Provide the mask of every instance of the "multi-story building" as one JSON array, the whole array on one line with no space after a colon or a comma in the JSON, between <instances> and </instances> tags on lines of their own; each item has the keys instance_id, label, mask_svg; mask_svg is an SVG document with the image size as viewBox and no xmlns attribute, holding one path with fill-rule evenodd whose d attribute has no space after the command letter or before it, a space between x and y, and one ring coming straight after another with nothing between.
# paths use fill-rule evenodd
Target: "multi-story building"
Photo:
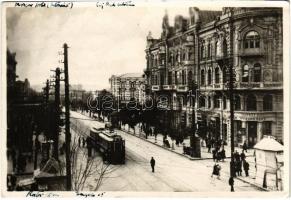
<instances>
[{"instance_id":1,"label":"multi-story building","mask_svg":"<svg viewBox=\"0 0 291 200\"><path fill-rule=\"evenodd\" d=\"M142 73L128 73L120 75L117 76L113 74L109 80L111 87L111 92L115 98L119 97L120 102L122 103L126 103L133 99L134 99L139 102L143 102L145 98L145 80Z\"/></svg>"},{"instance_id":2,"label":"multi-story building","mask_svg":"<svg viewBox=\"0 0 291 200\"><path fill-rule=\"evenodd\" d=\"M153 39L150 33L147 39L147 46L146 51L147 65L145 72L148 84L146 92L155 96L160 95L167 96L169 100L169 105L175 114L172 120L177 125L184 123L183 119L186 114L186 126L190 126L195 121L199 126L200 135L230 141L230 105L228 89L229 83L229 70L231 66L235 75L234 86L234 132L236 145L246 140L251 147L265 135L269 134L274 136L279 140L283 140L283 70L282 47L283 40L282 25L282 9L278 8L224 8L220 11L201 11L196 8L189 8L189 19L181 16L176 16L174 26L169 26L167 13L163 19L161 38ZM195 93L195 101L191 101L191 98L186 98L191 88ZM191 117L195 113L195 120Z\"/></svg>"}]
</instances>

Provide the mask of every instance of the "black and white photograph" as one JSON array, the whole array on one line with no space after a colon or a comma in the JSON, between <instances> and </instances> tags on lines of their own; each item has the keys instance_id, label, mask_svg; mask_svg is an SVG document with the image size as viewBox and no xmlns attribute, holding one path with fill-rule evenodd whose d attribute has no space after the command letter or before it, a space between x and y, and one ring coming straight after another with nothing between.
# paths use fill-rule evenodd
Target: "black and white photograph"
<instances>
[{"instance_id":1,"label":"black and white photograph","mask_svg":"<svg viewBox=\"0 0 291 200\"><path fill-rule=\"evenodd\" d=\"M1 120L1 197L217 197L252 197L267 196L283 197L289 194L289 69L289 3L283 2L169 1L150 2L146 1L46 2L11 1L2 3L2 13Z\"/></svg>"}]
</instances>

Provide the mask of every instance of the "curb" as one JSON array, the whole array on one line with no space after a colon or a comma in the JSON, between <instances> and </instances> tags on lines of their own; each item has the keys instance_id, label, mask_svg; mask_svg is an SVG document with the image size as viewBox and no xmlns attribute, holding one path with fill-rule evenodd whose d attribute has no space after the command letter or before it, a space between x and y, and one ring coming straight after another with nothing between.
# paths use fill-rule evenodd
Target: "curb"
<instances>
[{"instance_id":1,"label":"curb","mask_svg":"<svg viewBox=\"0 0 291 200\"><path fill-rule=\"evenodd\" d=\"M262 187L258 185L247 181L241 178L237 177L234 178L237 179L245 183L247 183L255 187L260 189L261 190L268 192L270 192L270 190Z\"/></svg>"}]
</instances>

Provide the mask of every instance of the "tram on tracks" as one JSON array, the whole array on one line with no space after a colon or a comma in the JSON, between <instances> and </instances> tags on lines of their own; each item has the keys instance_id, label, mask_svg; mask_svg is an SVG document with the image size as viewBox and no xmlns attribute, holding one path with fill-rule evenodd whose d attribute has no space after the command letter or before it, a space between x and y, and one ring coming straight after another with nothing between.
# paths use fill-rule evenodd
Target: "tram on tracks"
<instances>
[{"instance_id":1,"label":"tram on tracks","mask_svg":"<svg viewBox=\"0 0 291 200\"><path fill-rule=\"evenodd\" d=\"M125 162L125 140L119 135L118 135L113 131L111 131L107 130L109 129L92 127L90 130L90 136L92 140L93 144L92 145L102 154L103 160L108 162L111 164L124 164Z\"/></svg>"}]
</instances>

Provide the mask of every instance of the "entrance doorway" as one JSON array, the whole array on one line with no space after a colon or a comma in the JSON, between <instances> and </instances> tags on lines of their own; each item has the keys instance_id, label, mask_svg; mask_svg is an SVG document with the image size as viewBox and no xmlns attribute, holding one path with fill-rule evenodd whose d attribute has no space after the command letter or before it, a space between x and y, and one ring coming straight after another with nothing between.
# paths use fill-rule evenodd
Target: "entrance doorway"
<instances>
[{"instance_id":1,"label":"entrance doorway","mask_svg":"<svg viewBox=\"0 0 291 200\"><path fill-rule=\"evenodd\" d=\"M248 145L251 149L257 142L257 122L248 122Z\"/></svg>"}]
</instances>

